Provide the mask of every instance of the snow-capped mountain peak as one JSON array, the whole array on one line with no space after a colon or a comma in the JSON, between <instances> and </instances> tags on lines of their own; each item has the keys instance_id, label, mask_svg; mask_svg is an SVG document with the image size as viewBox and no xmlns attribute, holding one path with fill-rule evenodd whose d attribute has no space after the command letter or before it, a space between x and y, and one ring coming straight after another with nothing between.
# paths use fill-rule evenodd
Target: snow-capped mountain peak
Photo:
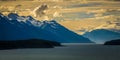
<instances>
[{"instance_id":1,"label":"snow-capped mountain peak","mask_svg":"<svg viewBox=\"0 0 120 60\"><path fill-rule=\"evenodd\" d=\"M89 43L93 42L88 39L69 30L55 21L56 20L48 21L38 21L33 18L30 16L20 16L16 14L15 14L12 13L8 15L8 17L4 16L3 18L1 14L0 17L0 40L20 40L20 39L22 40L35 38L37 39L41 39L55 41L65 43Z\"/></svg>"}]
</instances>

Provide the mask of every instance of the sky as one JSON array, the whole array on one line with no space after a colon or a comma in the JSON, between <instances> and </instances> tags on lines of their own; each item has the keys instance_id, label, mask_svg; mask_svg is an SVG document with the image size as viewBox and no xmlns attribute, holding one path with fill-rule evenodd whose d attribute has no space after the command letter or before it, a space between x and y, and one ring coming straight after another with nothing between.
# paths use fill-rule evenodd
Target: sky
<instances>
[{"instance_id":1,"label":"sky","mask_svg":"<svg viewBox=\"0 0 120 60\"><path fill-rule=\"evenodd\" d=\"M42 12L41 16L36 18L36 19L41 20L53 20L53 19L57 21L64 26L69 29L76 32L76 33L81 34L85 32L86 31L90 31L96 29L101 29L103 28L112 30L113 29L120 29L120 28L118 25L117 28L114 28L115 26L114 22L118 20L120 20L120 4L119 0L41 0L27 1L23 0L17 1L19 0L15 1L5 1L5 0L3 1L1 0L0 5L0 12L2 12L7 15L10 12L15 12L19 14L20 15L26 15L24 16L30 15L34 17L34 10L39 6L43 6L41 5L46 4L48 7L49 8L41 11ZM114 24L110 24L110 25L106 22L111 22Z\"/></svg>"}]
</instances>

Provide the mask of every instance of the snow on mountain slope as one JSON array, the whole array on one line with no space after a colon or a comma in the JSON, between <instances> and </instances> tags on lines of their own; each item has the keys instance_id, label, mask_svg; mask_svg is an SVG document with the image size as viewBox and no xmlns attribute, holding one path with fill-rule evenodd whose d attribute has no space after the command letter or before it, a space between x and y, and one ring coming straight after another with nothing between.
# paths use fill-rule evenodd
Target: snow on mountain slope
<instances>
[{"instance_id":1,"label":"snow on mountain slope","mask_svg":"<svg viewBox=\"0 0 120 60\"><path fill-rule=\"evenodd\" d=\"M65 43L90 43L92 42L88 39L69 30L59 24L55 21L54 20L50 21L38 21L33 18L30 16L19 16L16 14L10 13L12 14L10 14L7 16L5 16L1 14L0 17L0 40L13 40L28 39L33 39L31 38L42 39L49 40Z\"/></svg>"}]
</instances>

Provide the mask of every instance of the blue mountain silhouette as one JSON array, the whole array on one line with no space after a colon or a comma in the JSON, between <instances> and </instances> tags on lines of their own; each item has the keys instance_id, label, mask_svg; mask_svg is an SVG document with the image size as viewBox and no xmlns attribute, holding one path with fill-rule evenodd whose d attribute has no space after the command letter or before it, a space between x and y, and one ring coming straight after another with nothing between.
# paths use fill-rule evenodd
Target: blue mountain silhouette
<instances>
[{"instance_id":1,"label":"blue mountain silhouette","mask_svg":"<svg viewBox=\"0 0 120 60\"><path fill-rule=\"evenodd\" d=\"M38 39L43 39L48 40L55 41L63 43L89 43L93 42L89 40L89 39L75 33L69 30L55 21L56 20L46 21L38 21L33 18L30 16L20 16L16 14L12 13L11 13L7 16L3 16L5 15L0 14L0 40L7 40L5 41L9 40L7 41L14 40L20 40L35 39L33 38Z\"/></svg>"},{"instance_id":2,"label":"blue mountain silhouette","mask_svg":"<svg viewBox=\"0 0 120 60\"><path fill-rule=\"evenodd\" d=\"M86 32L84 35L83 33L83 36L88 38L93 41L97 43L104 43L104 42L116 39L120 39L120 33L116 32L103 29L97 29L90 32Z\"/></svg>"}]
</instances>

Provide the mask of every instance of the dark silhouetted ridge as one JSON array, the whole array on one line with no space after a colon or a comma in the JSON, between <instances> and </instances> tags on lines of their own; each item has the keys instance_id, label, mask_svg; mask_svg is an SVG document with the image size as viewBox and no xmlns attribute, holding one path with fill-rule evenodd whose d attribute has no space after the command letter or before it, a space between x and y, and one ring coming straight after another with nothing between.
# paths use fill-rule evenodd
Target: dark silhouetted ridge
<instances>
[{"instance_id":1,"label":"dark silhouetted ridge","mask_svg":"<svg viewBox=\"0 0 120 60\"><path fill-rule=\"evenodd\" d=\"M117 40L113 40L105 42L104 45L120 45L120 39L115 39Z\"/></svg>"},{"instance_id":2,"label":"dark silhouetted ridge","mask_svg":"<svg viewBox=\"0 0 120 60\"><path fill-rule=\"evenodd\" d=\"M0 50L10 49L14 49L25 48L53 48L55 46L61 46L61 44L60 43L51 41L38 39L30 39L28 40L21 40L11 41L7 41L1 40L0 43Z\"/></svg>"}]
</instances>

